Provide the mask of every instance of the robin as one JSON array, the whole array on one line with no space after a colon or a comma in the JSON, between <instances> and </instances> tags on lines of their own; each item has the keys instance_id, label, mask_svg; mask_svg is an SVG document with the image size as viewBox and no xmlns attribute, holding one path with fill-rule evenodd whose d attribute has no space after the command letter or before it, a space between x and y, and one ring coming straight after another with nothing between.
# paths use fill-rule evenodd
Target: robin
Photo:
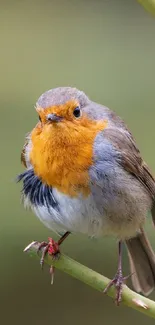
<instances>
[{"instance_id":1,"label":"robin","mask_svg":"<svg viewBox=\"0 0 155 325\"><path fill-rule=\"evenodd\" d=\"M137 292L141 292L145 295L149 295L155 287L155 255L143 229L148 211L152 213L153 222L155 223L155 181L147 165L143 160L131 134L122 120L112 111L106 107L90 100L85 93L75 88L67 87L60 87L48 91L41 95L36 104L36 110L38 114L39 120L32 132L27 135L25 144L20 158L27 169L18 176L18 180L23 182L23 198L25 206L30 208L48 228L64 235L56 242L50 238L48 243L43 242L40 247L44 247L41 264L46 253L56 256L59 252L59 246L70 233L82 233L94 237L113 235L118 241L118 268L116 274L104 292L108 290L113 284L116 288L116 301L118 305L121 300L122 288L124 280L122 273L122 245L125 241L128 253L133 285Z\"/></svg>"}]
</instances>

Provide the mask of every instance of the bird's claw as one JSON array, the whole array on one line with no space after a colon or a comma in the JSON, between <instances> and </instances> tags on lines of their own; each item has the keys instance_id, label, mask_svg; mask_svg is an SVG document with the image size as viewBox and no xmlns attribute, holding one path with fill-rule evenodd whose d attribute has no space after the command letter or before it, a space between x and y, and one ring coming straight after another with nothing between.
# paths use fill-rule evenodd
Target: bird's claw
<instances>
[{"instance_id":1,"label":"bird's claw","mask_svg":"<svg viewBox=\"0 0 155 325\"><path fill-rule=\"evenodd\" d=\"M42 241L44 242L41 242L38 248L38 254L39 252L43 247L42 255L40 261L41 268L43 268L45 257L47 253L51 256L52 256L53 259L59 259L60 255L60 253L59 244L53 240L53 239L49 237L48 240L48 242Z\"/></svg>"},{"instance_id":2,"label":"bird's claw","mask_svg":"<svg viewBox=\"0 0 155 325\"><path fill-rule=\"evenodd\" d=\"M115 286L116 290L116 293L115 302L118 307L122 299L122 294L123 286L125 282L131 275L129 275L125 277L122 276L122 272L120 272L118 271L113 279L112 279L104 290L104 291L102 292L107 293L109 289L113 286Z\"/></svg>"},{"instance_id":3,"label":"bird's claw","mask_svg":"<svg viewBox=\"0 0 155 325\"><path fill-rule=\"evenodd\" d=\"M43 269L43 268L45 257L47 253L51 256L53 260L55 260L59 259L60 255L60 251L59 247L70 233L68 230L58 241L59 242L56 242L51 238L49 236L48 241L49 242L42 241L44 242L41 242L38 248L37 252L39 253L39 252L42 248L42 255L40 261L41 268ZM51 284L53 284L54 277L54 273L55 269L53 265L52 264L50 268L51 280Z\"/></svg>"},{"instance_id":4,"label":"bird's claw","mask_svg":"<svg viewBox=\"0 0 155 325\"><path fill-rule=\"evenodd\" d=\"M55 270L54 266L51 265L50 269L51 281L51 286L53 284L54 280L54 274Z\"/></svg>"}]
</instances>

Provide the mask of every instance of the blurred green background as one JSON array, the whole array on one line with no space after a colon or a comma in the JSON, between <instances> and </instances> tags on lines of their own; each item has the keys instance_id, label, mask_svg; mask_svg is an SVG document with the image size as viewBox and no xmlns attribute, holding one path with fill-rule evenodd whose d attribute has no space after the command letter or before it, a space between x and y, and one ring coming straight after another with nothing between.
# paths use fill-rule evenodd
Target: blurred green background
<instances>
[{"instance_id":1,"label":"blurred green background","mask_svg":"<svg viewBox=\"0 0 155 325\"><path fill-rule=\"evenodd\" d=\"M51 234L30 211L25 211L20 202L20 185L16 185L14 181L16 175L24 169L20 163L20 153L25 134L32 129L38 119L34 107L36 100L44 91L57 86L75 86L85 91L91 98L112 108L125 120L133 133L141 150L143 156L155 174L155 85L154 81L155 71L155 20L134 0L107 0L38 1L16 1L0 1L0 61L1 69L0 105L1 173L0 180L1 184L0 207L0 320L2 324L61 324L117 324L146 323L151 325L154 321L124 306L117 309L111 299L94 290L63 273L56 271L54 286L50 286L50 279L47 266L41 273L39 262L24 255L23 250L26 245L33 240L45 240ZM71 236L65 242L62 249L65 253L88 266L109 277L113 276L116 270L117 257L115 240L110 238L94 240L79 236ZM155 232L152 227L151 219L148 219L146 227L155 250ZM126 252L124 252L124 273L129 274ZM155 299L155 293L150 297Z\"/></svg>"}]
</instances>

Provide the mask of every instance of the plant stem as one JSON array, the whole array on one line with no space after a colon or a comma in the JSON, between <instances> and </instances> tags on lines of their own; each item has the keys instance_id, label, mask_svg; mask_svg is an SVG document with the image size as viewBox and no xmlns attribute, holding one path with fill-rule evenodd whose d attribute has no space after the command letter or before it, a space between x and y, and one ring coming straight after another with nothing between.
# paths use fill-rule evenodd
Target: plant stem
<instances>
[{"instance_id":1,"label":"plant stem","mask_svg":"<svg viewBox=\"0 0 155 325\"><path fill-rule=\"evenodd\" d=\"M137 0L147 11L154 15L155 15L155 0Z\"/></svg>"},{"instance_id":2,"label":"plant stem","mask_svg":"<svg viewBox=\"0 0 155 325\"><path fill-rule=\"evenodd\" d=\"M52 265L62 271L67 273L73 277L81 281L99 291L102 292L106 287L111 280L98 273L81 264L74 260L62 254L58 260L53 260L52 257L47 254L45 257L45 263L51 266ZM129 307L133 308L140 312L141 312L150 317L155 318L155 302L147 298L142 296L131 290L124 284L122 295L122 302ZM24 251L30 255L35 257L40 258L42 251L38 252L38 248L40 244L39 242L33 242L26 247ZM113 287L109 289L107 295L114 298L115 298L115 288Z\"/></svg>"}]
</instances>

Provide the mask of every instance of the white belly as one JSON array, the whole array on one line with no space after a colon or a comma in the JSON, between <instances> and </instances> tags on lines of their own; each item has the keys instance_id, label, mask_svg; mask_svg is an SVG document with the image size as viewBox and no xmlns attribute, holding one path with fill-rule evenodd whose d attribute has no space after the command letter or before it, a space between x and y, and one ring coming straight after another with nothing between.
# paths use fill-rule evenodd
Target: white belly
<instances>
[{"instance_id":1,"label":"white belly","mask_svg":"<svg viewBox=\"0 0 155 325\"><path fill-rule=\"evenodd\" d=\"M53 189L53 194L56 200L59 204L58 210L51 207L49 209L43 206L33 207L32 208L35 213L39 218L46 226L54 231L58 232L69 231L75 233L81 233L86 234L89 236L93 236L97 237L103 235L103 228L105 232L104 219L96 207L95 203L93 199L92 195L86 198L79 196L79 198L71 198L64 194L59 192L55 189Z\"/></svg>"},{"instance_id":2,"label":"white belly","mask_svg":"<svg viewBox=\"0 0 155 325\"><path fill-rule=\"evenodd\" d=\"M97 237L107 235L113 235L119 239L123 239L135 236L140 227L144 223L145 217L140 215L138 219L134 217L129 219L120 211L119 217L117 214L113 213L113 217L110 213L104 211L103 204L100 205L100 209L96 204L92 195L86 198L79 196L79 198L71 198L66 195L59 192L55 189L53 189L53 194L55 198L58 203L58 209L52 208L53 207L48 208L44 206L32 207L32 208L35 213L44 224L50 229L58 233L62 233L68 231L75 233L82 233L87 235L91 237ZM101 202L105 201L103 199Z\"/></svg>"}]
</instances>

